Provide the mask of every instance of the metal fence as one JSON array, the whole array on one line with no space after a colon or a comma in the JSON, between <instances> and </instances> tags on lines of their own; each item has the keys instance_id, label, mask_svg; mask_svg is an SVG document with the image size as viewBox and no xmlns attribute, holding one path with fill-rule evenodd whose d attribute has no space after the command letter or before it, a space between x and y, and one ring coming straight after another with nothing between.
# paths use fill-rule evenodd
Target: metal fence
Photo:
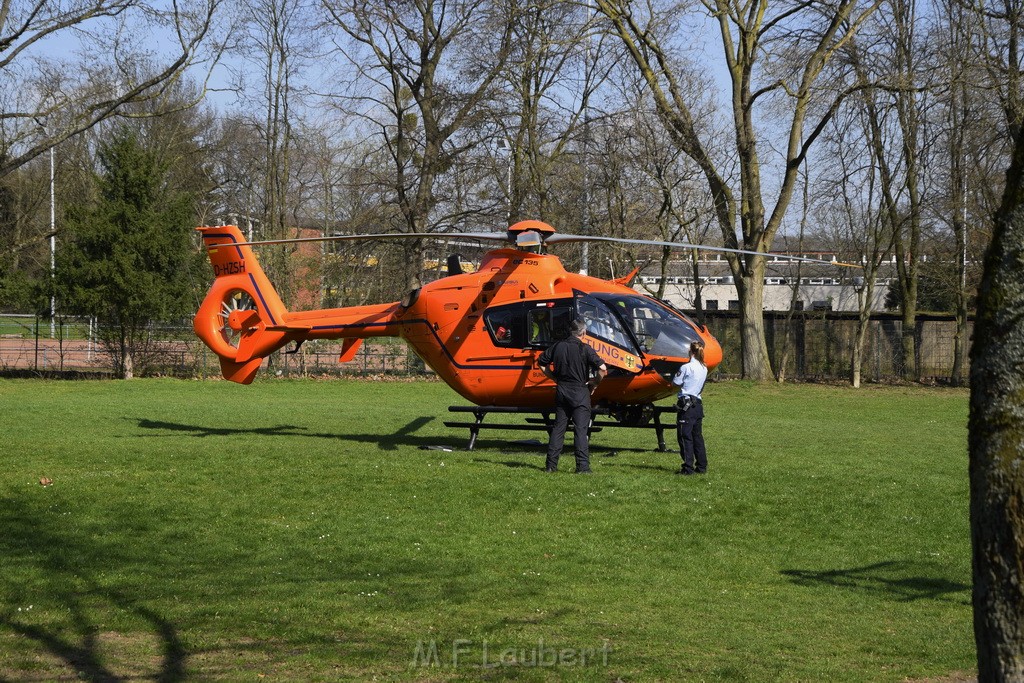
<instances>
[{"instance_id":1,"label":"metal fence","mask_svg":"<svg viewBox=\"0 0 1024 683\"><path fill-rule=\"evenodd\" d=\"M90 320L65 318L55 321L51 331L50 319L31 316L0 315L0 372L28 374L80 373L111 376L116 364L99 339L95 325ZM815 381L848 379L857 322L855 315L836 312L805 312L788 317L781 313L765 313L766 333L773 368L785 360L788 379ZM431 372L403 341L390 338L374 338L364 343L353 360L344 364L338 362L342 343L319 340L307 342L295 353L277 352L268 359L264 371L277 376L353 376L421 374ZM155 326L151 331L152 343L136 374L205 377L221 375L217 357L198 340L188 325ZM862 380L881 382L898 379L903 375L901 342L903 331L900 318L892 314L876 314L871 319L863 353ZM921 315L914 330L920 378L926 381L946 379L952 374L956 325L952 316ZM739 318L735 312L709 312L704 321L723 345L724 359L717 372L726 378L741 375Z\"/></svg>"},{"instance_id":2,"label":"metal fence","mask_svg":"<svg viewBox=\"0 0 1024 683\"><path fill-rule=\"evenodd\" d=\"M32 316L0 314L0 371L9 374L49 374L78 373L102 376L113 374L116 363L101 341L95 324L86 319L66 318L56 322L51 331L50 319ZM350 376L423 374L429 371L422 362L400 339L372 339L363 344L352 361L341 365L338 361L341 351L341 342L316 340L304 343L297 353L276 352L268 358L264 370L276 376ZM221 376L218 358L195 335L190 326L180 325L153 326L150 332L152 338L141 362L137 361L136 374L193 377Z\"/></svg>"},{"instance_id":3,"label":"metal fence","mask_svg":"<svg viewBox=\"0 0 1024 683\"><path fill-rule=\"evenodd\" d=\"M858 321L856 313L808 311L793 314L765 312L766 337L772 366L776 370L785 359L785 377L797 380L814 381L849 379ZM905 376L902 347L903 325L899 315L890 313L876 313L871 315L862 353L862 380L880 382L895 380ZM955 357L956 320L952 315L919 314L913 331L915 342L915 359L922 381L944 381L952 375ZM706 314L705 323L723 345L724 357L718 371L725 376L739 376L741 372L740 339L740 322L738 313L718 311ZM968 344L973 328L973 319L969 319L967 326Z\"/></svg>"},{"instance_id":4,"label":"metal fence","mask_svg":"<svg viewBox=\"0 0 1024 683\"><path fill-rule=\"evenodd\" d=\"M90 320L71 318L50 319L27 315L0 314L0 371L64 372L75 371L104 373L109 371L107 359L103 358L97 343L94 326Z\"/></svg>"}]
</instances>

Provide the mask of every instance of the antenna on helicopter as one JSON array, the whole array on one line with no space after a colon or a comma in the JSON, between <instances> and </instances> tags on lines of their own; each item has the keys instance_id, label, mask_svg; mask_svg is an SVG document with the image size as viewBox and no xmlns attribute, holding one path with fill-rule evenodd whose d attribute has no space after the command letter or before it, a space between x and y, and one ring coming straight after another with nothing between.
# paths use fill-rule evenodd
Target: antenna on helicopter
<instances>
[{"instance_id":1,"label":"antenna on helicopter","mask_svg":"<svg viewBox=\"0 0 1024 683\"><path fill-rule=\"evenodd\" d=\"M448 256L447 259L447 269L448 275L456 275L463 274L464 271L462 267L460 254L455 253Z\"/></svg>"}]
</instances>

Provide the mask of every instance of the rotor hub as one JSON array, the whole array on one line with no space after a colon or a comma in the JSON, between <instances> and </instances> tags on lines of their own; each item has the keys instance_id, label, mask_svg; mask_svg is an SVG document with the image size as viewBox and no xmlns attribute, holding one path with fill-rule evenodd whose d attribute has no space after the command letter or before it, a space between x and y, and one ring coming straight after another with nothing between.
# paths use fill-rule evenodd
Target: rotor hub
<instances>
[{"instance_id":1,"label":"rotor hub","mask_svg":"<svg viewBox=\"0 0 1024 683\"><path fill-rule=\"evenodd\" d=\"M539 233L543 240L556 232L554 228L548 224L539 220L530 219L517 222L508 228L508 232L512 238L524 232L532 232Z\"/></svg>"}]
</instances>

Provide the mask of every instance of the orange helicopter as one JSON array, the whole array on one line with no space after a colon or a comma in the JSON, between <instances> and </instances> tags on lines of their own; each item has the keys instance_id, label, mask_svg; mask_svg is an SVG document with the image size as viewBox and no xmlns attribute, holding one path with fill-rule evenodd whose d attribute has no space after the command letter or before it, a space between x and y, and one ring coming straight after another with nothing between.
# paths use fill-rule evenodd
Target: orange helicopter
<instances>
[{"instance_id":1,"label":"orange helicopter","mask_svg":"<svg viewBox=\"0 0 1024 683\"><path fill-rule=\"evenodd\" d=\"M555 387L536 366L539 355L573 319L582 318L587 324L585 340L607 364L610 372L593 393L594 404L629 406L650 404L675 392L670 379L688 358L690 342L702 339L709 369L722 362L722 347L707 329L667 303L642 294L627 286L637 272L610 281L566 271L558 257L545 253L545 246L562 242L605 241L704 249L748 254L760 252L666 242L558 234L550 225L533 219L513 224L506 233L481 233L370 235L246 242L237 226L199 227L216 279L194 318L194 332L219 358L224 378L248 385L267 355L287 345L313 339L343 339L340 362L352 361L363 338L391 336L402 337L428 366L461 396L478 405L554 409ZM407 293L400 302L299 312L288 311L256 260L252 246L293 242L384 238L388 237L504 241L515 246L488 251L476 272L462 273L456 259L449 259L449 275Z\"/></svg>"}]
</instances>

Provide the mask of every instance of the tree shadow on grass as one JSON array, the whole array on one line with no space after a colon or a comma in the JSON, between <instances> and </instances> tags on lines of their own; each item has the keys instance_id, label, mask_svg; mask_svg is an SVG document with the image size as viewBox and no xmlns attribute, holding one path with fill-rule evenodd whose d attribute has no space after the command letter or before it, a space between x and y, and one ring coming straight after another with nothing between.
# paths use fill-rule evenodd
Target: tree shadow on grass
<instances>
[{"instance_id":1,"label":"tree shadow on grass","mask_svg":"<svg viewBox=\"0 0 1024 683\"><path fill-rule=\"evenodd\" d=\"M186 652L175 624L157 612L118 590L102 586L94 577L105 569L117 567L122 561L115 549L93 541L81 534L62 533L45 520L54 513L27 500L5 496L0 511L0 559L0 593L5 597L0 613L0 633L6 631L36 645L61 667L73 670L79 679L93 681L121 681L138 676L167 683L185 679ZM145 634L124 639L135 653L141 648L145 653L130 665L134 672L128 676L118 673L102 654L104 640L109 641L111 634L105 633L99 612L109 618L113 612L144 625ZM29 592L65 616L39 624L30 607L16 608L14 596L25 596L26 587L18 584L18 577L27 575L31 585ZM43 609L37 598L35 608Z\"/></svg>"},{"instance_id":2,"label":"tree shadow on grass","mask_svg":"<svg viewBox=\"0 0 1024 683\"><path fill-rule=\"evenodd\" d=\"M921 600L934 600L969 605L971 597L961 598L956 595L971 591L971 587L966 584L935 576L936 567L924 563L903 561L887 561L855 568L830 570L784 570L780 572L794 583L801 586L824 585L866 592L884 594L905 602Z\"/></svg>"},{"instance_id":3,"label":"tree shadow on grass","mask_svg":"<svg viewBox=\"0 0 1024 683\"><path fill-rule=\"evenodd\" d=\"M13 616L0 616L0 630L7 629L36 644L74 670L80 679L94 681L121 681L130 678L114 672L100 654L101 635L98 626L91 621L80 603L72 599L64 602L70 612L78 640L61 633L39 626L20 622ZM178 635L176 627L157 613L134 603L115 592L98 590L94 583L83 591L92 596L107 600L112 607L131 613L146 620L160 643L161 661L157 672L146 672L143 676L157 681L168 682L184 680L186 652Z\"/></svg>"},{"instance_id":4,"label":"tree shadow on grass","mask_svg":"<svg viewBox=\"0 0 1024 683\"><path fill-rule=\"evenodd\" d=\"M246 638L244 622L225 635L219 625L208 635L203 625L205 605L187 603L194 591L232 597L225 604L255 600L254 588L291 599L315 586L364 581L376 585L370 573L380 568L381 557L340 550L332 567L320 561L297 562L289 572L272 563L255 568L252 552L234 550L205 556L201 537L184 535L167 544L165 512L120 501L111 504L63 498L59 489L39 489L31 493L0 491L0 641L13 647L0 658L0 681L73 679L102 682L149 680L170 683L207 675L246 678L262 668L282 680L300 679L321 666L327 672L342 651L362 662L384 662L386 668L404 667L413 646L398 635L354 628L342 614L328 627L312 621L301 626L301 636ZM448 581L465 591L470 569L416 557L400 561L390 558L389 571L402 577L395 590L404 592L399 603L414 611L438 595L422 589ZM173 610L195 615L196 623L170 618L161 605L177 605ZM193 587L170 588L183 575ZM309 551L308 543L293 546L296 555ZM293 666L289 659L311 654L310 658ZM186 645L189 640L205 643L199 647ZM262 633L262 622L253 626ZM473 599L472 590L462 598Z\"/></svg>"}]
</instances>

